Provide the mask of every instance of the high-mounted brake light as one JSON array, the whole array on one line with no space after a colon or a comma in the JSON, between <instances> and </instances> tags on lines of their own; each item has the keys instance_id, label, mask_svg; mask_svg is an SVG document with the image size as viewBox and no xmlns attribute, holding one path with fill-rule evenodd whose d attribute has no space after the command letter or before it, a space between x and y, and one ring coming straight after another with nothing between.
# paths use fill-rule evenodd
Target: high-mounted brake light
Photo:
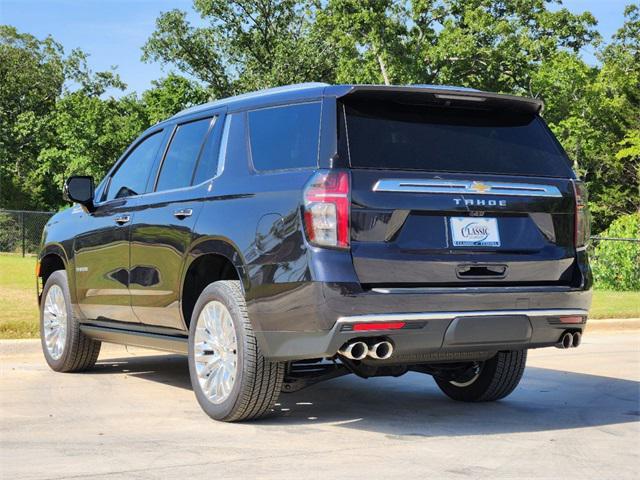
<instances>
[{"instance_id":1,"label":"high-mounted brake light","mask_svg":"<svg viewBox=\"0 0 640 480\"><path fill-rule=\"evenodd\" d=\"M576 248L587 245L590 235L590 214L588 206L588 193L586 187L582 181L573 181L574 194L575 198L575 217L574 240L574 244Z\"/></svg>"},{"instance_id":2,"label":"high-mounted brake light","mask_svg":"<svg viewBox=\"0 0 640 480\"><path fill-rule=\"evenodd\" d=\"M349 172L337 170L322 170L315 173L305 187L303 200L304 204L304 220L307 237L310 243L323 247L348 248L350 244L349 233L350 187Z\"/></svg>"}]
</instances>

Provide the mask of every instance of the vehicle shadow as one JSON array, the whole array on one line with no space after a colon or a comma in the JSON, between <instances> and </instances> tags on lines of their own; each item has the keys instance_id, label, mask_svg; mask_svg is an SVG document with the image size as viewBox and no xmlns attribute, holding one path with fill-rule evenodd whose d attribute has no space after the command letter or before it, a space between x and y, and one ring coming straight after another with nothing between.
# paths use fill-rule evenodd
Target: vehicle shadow
<instances>
[{"instance_id":1,"label":"vehicle shadow","mask_svg":"<svg viewBox=\"0 0 640 480\"><path fill-rule=\"evenodd\" d=\"M294 393L282 394L271 417L253 422L253 427L270 428L297 425L310 427L322 424L337 424L343 427L379 432L394 437L460 436L569 429L634 422L640 419L640 382L615 378L534 367L528 367L519 388L506 399L498 402L469 404L452 401L442 394L430 376L414 373L410 373L400 378L373 378L365 380L352 375L325 382ZM186 357L175 355L160 355L100 360L92 373L103 374L122 373L175 387L190 389Z\"/></svg>"}]
</instances>

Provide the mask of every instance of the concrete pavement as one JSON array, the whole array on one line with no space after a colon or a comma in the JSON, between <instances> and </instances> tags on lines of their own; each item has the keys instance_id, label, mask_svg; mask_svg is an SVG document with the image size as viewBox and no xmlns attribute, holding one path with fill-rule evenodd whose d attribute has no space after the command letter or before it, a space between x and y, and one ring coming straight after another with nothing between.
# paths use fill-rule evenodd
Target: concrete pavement
<instances>
[{"instance_id":1,"label":"concrete pavement","mask_svg":"<svg viewBox=\"0 0 640 480\"><path fill-rule=\"evenodd\" d=\"M32 341L0 341L0 478L7 479L93 478L97 479L224 478L291 479L336 478L474 479L513 478L615 479L640 478L640 332L586 332L582 347L565 351L552 348L530 352L527 371L519 389L504 401L490 404L462 404L446 399L429 376L411 373L400 378L359 379L351 375L292 394L282 395L275 418L244 424L225 424L212 421L200 411L189 385L186 358L150 351L105 345L96 370L83 374L57 374L48 370L39 350L39 343Z\"/></svg>"}]
</instances>

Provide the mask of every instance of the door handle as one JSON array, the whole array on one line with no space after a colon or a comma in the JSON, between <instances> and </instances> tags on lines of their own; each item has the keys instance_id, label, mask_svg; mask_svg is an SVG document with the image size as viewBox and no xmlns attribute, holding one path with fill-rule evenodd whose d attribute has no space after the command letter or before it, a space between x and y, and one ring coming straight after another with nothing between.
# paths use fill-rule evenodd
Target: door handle
<instances>
[{"instance_id":1,"label":"door handle","mask_svg":"<svg viewBox=\"0 0 640 480\"><path fill-rule=\"evenodd\" d=\"M184 209L178 210L173 213L174 216L179 219L183 219L192 215L192 209L188 208Z\"/></svg>"},{"instance_id":2,"label":"door handle","mask_svg":"<svg viewBox=\"0 0 640 480\"><path fill-rule=\"evenodd\" d=\"M129 222L131 217L128 215L123 215L116 218L115 221L118 225L123 225Z\"/></svg>"}]
</instances>

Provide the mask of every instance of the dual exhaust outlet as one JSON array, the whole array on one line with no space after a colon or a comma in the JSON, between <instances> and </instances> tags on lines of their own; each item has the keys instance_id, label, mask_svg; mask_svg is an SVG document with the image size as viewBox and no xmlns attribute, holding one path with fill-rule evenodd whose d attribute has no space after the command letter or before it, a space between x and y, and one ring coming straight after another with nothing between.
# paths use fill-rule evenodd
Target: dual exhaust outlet
<instances>
[{"instance_id":1,"label":"dual exhaust outlet","mask_svg":"<svg viewBox=\"0 0 640 480\"><path fill-rule=\"evenodd\" d=\"M384 340L375 342L370 345L363 341L359 340L346 343L342 348L338 350L339 354L351 360L362 360L367 357L377 360L384 360L390 358L393 353L393 345L388 341Z\"/></svg>"},{"instance_id":2,"label":"dual exhaust outlet","mask_svg":"<svg viewBox=\"0 0 640 480\"><path fill-rule=\"evenodd\" d=\"M559 341L556 345L557 348L565 349L570 348L574 348L579 346L581 342L581 332L573 332L567 331L561 336Z\"/></svg>"}]
</instances>

